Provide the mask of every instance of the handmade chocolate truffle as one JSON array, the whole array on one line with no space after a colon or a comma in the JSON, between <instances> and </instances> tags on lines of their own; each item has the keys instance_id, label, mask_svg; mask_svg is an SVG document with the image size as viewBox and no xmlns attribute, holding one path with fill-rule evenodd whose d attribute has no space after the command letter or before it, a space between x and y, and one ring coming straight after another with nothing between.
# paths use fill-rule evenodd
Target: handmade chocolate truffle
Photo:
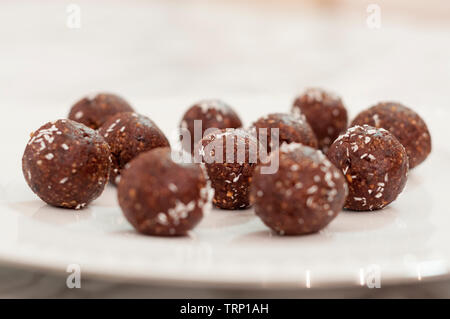
<instances>
[{"instance_id":1,"label":"handmade chocolate truffle","mask_svg":"<svg viewBox=\"0 0 450 319\"><path fill-rule=\"evenodd\" d=\"M409 108L399 103L393 102L382 102L360 113L353 121L352 126L366 124L378 128L383 128L387 130L395 136L405 148L408 155L410 168L414 168L424 161L431 152L432 146L430 133L423 119L415 112Z\"/></svg>"},{"instance_id":2,"label":"handmade chocolate truffle","mask_svg":"<svg viewBox=\"0 0 450 319\"><path fill-rule=\"evenodd\" d=\"M325 156L321 151L296 143L282 144L278 151L271 152L270 161L279 160L279 167L277 172L273 174L262 174L263 163L256 168L253 179L251 198L254 203L255 212L267 226L279 234L284 235L302 235L317 232L329 224L341 211L345 201L347 186L342 174Z\"/></svg>"},{"instance_id":3,"label":"handmade chocolate truffle","mask_svg":"<svg viewBox=\"0 0 450 319\"><path fill-rule=\"evenodd\" d=\"M292 112L298 114L300 113L304 115L311 126L318 140L319 148L326 152L337 137L347 129L348 120L347 111L340 97L337 96L332 93L316 88L308 89L293 102Z\"/></svg>"},{"instance_id":4,"label":"handmade chocolate truffle","mask_svg":"<svg viewBox=\"0 0 450 319\"><path fill-rule=\"evenodd\" d=\"M82 123L93 129L98 129L110 117L121 112L134 112L133 108L122 98L113 94L101 93L91 97L85 97L72 106L69 115L69 119Z\"/></svg>"},{"instance_id":5,"label":"handmade chocolate truffle","mask_svg":"<svg viewBox=\"0 0 450 319\"><path fill-rule=\"evenodd\" d=\"M172 161L170 148L158 148L141 154L131 161L122 172L122 176L118 185L118 198L120 206L125 216L138 232L149 235L167 236L172 235L184 235L198 224L203 216L203 209L208 200L208 190L206 180L200 165L196 164L178 164Z\"/></svg>"},{"instance_id":6,"label":"handmade chocolate truffle","mask_svg":"<svg viewBox=\"0 0 450 319\"><path fill-rule=\"evenodd\" d=\"M268 152L276 148L284 142L289 143L298 143L315 148L318 147L317 139L312 129L304 117L299 115L280 113L274 113L261 118L256 121L251 129L252 133L256 134L259 141L264 147L265 145ZM272 139L272 135L276 139L275 143ZM272 129L278 129L278 133L277 131Z\"/></svg>"},{"instance_id":7,"label":"handmade chocolate truffle","mask_svg":"<svg viewBox=\"0 0 450 319\"><path fill-rule=\"evenodd\" d=\"M69 120L60 120L45 124L32 134L24 153L22 160L22 167L26 181L32 190L45 202L54 206L79 209L87 205L102 193L108 181L109 172L111 163L109 147L103 138L95 131L82 124Z\"/></svg>"},{"instance_id":8,"label":"handmade chocolate truffle","mask_svg":"<svg viewBox=\"0 0 450 319\"><path fill-rule=\"evenodd\" d=\"M394 201L403 190L406 184L409 167L407 153L401 143L390 133L384 129L379 129L365 125L363 126L356 126L348 129L346 133L338 138L329 149L328 156L332 163L341 169L347 180L349 188L349 194L345 206L348 210L363 211L381 209Z\"/></svg>"},{"instance_id":9,"label":"handmade chocolate truffle","mask_svg":"<svg viewBox=\"0 0 450 319\"><path fill-rule=\"evenodd\" d=\"M110 148L112 156L112 168L110 176L111 183L117 183L117 179L121 171L126 164L140 153L151 150L158 147L166 147L170 146L168 141L163 133L152 120L145 116L130 112L126 112L117 114L107 120L99 130L100 135L104 137Z\"/></svg>"},{"instance_id":10,"label":"handmade chocolate truffle","mask_svg":"<svg viewBox=\"0 0 450 319\"><path fill-rule=\"evenodd\" d=\"M224 129L212 133L204 137L199 144L199 154L205 164L206 170L213 188L215 192L213 200L213 204L218 207L224 209L243 209L250 206L249 196L250 186L254 169L259 162L258 143L255 137L243 129Z\"/></svg>"},{"instance_id":11,"label":"handmade chocolate truffle","mask_svg":"<svg viewBox=\"0 0 450 319\"><path fill-rule=\"evenodd\" d=\"M203 100L190 107L186 112L183 117L180 125L181 129L182 145L186 151L192 153L196 144L203 138L204 134L210 133L214 129L237 128L242 127L242 123L239 117L236 113L230 106L219 100ZM190 138L183 135L183 130L189 132ZM198 121L196 126L194 121ZM204 132L209 129L209 132Z\"/></svg>"}]
</instances>

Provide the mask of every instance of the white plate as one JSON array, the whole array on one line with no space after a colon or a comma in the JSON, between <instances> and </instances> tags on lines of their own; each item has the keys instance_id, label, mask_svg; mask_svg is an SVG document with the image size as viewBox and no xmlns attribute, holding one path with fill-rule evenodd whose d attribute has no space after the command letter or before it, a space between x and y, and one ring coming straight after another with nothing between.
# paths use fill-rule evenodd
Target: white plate
<instances>
[{"instance_id":1,"label":"white plate","mask_svg":"<svg viewBox=\"0 0 450 319\"><path fill-rule=\"evenodd\" d=\"M15 165L15 169L4 172L9 182L3 189L3 201L0 205L0 259L20 265L64 271L69 264L80 264L83 274L143 282L158 282L182 284L252 287L257 286L280 287L313 287L366 284L367 279L379 272L382 284L445 277L449 276L450 250L448 249L450 221L447 205L450 155L445 145L441 145L439 137L435 142L434 153L423 165L411 172L406 189L397 201L382 211L362 213L343 212L324 230L317 234L300 237L280 237L272 234L254 214L252 209L234 212L212 209L188 238L168 238L148 237L136 234L124 218L116 202L116 190L111 185L100 198L84 210L76 211L51 207L40 201L28 188L21 174L20 165Z\"/></svg>"},{"instance_id":2,"label":"white plate","mask_svg":"<svg viewBox=\"0 0 450 319\"><path fill-rule=\"evenodd\" d=\"M289 287L296 288L359 285L380 270L381 284L450 277L450 215L448 199L450 151L448 96L450 46L447 40L449 25L440 25L424 29L392 24L387 19L380 30L368 30L361 16L341 20L326 16L313 17L299 12L289 14L223 6L190 6L186 3L176 7L160 2L105 5L82 0L83 26L79 31L65 28L65 7L54 3L37 7L32 1L26 9L9 3L9 14L0 19L3 30L15 30L2 36L0 69L2 124L0 128L2 152L0 160L0 260L25 267L64 271L69 264L80 264L83 275L168 284L255 287ZM173 239L139 236L125 221L116 203L115 190L111 187L92 205L81 211L62 210L45 205L28 189L21 172L21 158L29 133L48 121L66 116L70 105L80 96L98 88L121 93L142 113L150 116L170 136L186 107L199 98L220 97L235 107L247 125L262 114L287 111L296 92L312 84L334 89L342 96L352 115L366 106L383 99L400 100L418 110L430 126L434 144L433 154L424 164L411 173L406 190L395 203L382 211L370 213L343 212L322 233L301 237L274 237L253 214L252 210L234 212L212 210L190 237ZM233 21L226 28L223 21ZM121 50L113 50L119 42Z\"/></svg>"}]
</instances>

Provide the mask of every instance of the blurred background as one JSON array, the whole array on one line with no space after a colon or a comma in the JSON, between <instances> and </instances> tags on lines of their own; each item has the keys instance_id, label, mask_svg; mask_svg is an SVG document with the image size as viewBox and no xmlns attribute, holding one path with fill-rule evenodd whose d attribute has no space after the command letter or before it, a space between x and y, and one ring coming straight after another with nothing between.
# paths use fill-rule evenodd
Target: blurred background
<instances>
[{"instance_id":1,"label":"blurred background","mask_svg":"<svg viewBox=\"0 0 450 319\"><path fill-rule=\"evenodd\" d=\"M0 131L3 136L14 135L26 142L28 133L50 120L65 117L71 105L82 96L99 90L117 93L125 97L140 112L150 116L169 136L175 129L185 109L197 100L205 98L221 98L237 109L247 125L264 113L288 111L295 96L306 87L317 86L332 90L342 96L352 116L362 109L381 100L398 100L416 109L429 123L433 136L443 140L450 137L445 122L440 120L448 107L450 81L450 2L445 0L386 0L382 1L334 0L256 0L90 1L4 1L0 2L0 105L5 116ZM58 296L66 284L52 275L0 267L0 297ZM14 156L2 160L2 169L20 170L20 157L24 146L7 139L1 142ZM127 296L110 290L124 291L114 285L93 281L88 285L101 296ZM136 289L126 286L138 296L170 296L171 292L150 287ZM427 296L448 296L450 284L440 283L437 289L426 286ZM400 287L389 294L396 296L412 294L409 289ZM2 198L7 198L8 180L1 179ZM195 296L228 296L209 291L204 294L197 291ZM8 278L20 278L25 278L18 283Z\"/></svg>"},{"instance_id":2,"label":"blurred background","mask_svg":"<svg viewBox=\"0 0 450 319\"><path fill-rule=\"evenodd\" d=\"M450 81L450 45L448 39L450 32L450 2L443 0L418 1L414 0L364 1L349 0L221 1L188 0L156 1L47 1L1 1L0 6L0 86L0 105L32 110L61 109L54 116L65 117L71 105L83 95L100 90L110 91L123 95L137 110L149 115L166 131L173 130L181 116L174 121L158 111L170 109L180 114L197 99L212 97L222 98L236 108L247 124L268 110L287 111L295 95L308 86L320 86L334 91L342 96L352 114L380 100L387 99L398 100L417 109L432 110L435 115L444 104ZM45 112L36 112L37 120L48 121Z\"/></svg>"}]
</instances>

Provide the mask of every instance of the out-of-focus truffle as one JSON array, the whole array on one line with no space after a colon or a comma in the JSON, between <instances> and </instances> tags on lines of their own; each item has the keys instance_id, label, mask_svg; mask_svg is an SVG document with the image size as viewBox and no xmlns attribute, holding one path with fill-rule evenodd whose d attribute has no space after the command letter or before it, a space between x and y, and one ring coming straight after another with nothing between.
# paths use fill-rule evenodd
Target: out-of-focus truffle
<instances>
[{"instance_id":1,"label":"out-of-focus truffle","mask_svg":"<svg viewBox=\"0 0 450 319\"><path fill-rule=\"evenodd\" d=\"M112 156L111 182L116 184L121 171L126 164L140 153L151 150L158 147L170 147L169 143L164 134L152 120L145 116L130 112L126 112L117 114L107 120L99 130L100 135L104 137L110 148Z\"/></svg>"},{"instance_id":2,"label":"out-of-focus truffle","mask_svg":"<svg viewBox=\"0 0 450 319\"><path fill-rule=\"evenodd\" d=\"M318 140L319 146L325 153L337 137L347 129L348 120L347 111L343 103L341 98L334 94L318 88L309 88L293 102L292 112L298 114L303 114L311 126Z\"/></svg>"}]
</instances>

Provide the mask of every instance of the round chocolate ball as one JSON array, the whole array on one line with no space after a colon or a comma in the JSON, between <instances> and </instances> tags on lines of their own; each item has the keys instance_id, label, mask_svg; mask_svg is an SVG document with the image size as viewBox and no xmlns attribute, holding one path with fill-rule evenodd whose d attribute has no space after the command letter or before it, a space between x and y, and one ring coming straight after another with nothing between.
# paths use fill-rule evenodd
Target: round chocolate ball
<instances>
[{"instance_id":1,"label":"round chocolate ball","mask_svg":"<svg viewBox=\"0 0 450 319\"><path fill-rule=\"evenodd\" d=\"M189 133L191 139L185 138L183 139L181 135L183 149L188 152L192 153L196 144L203 138L206 130L209 130L208 134L214 129L237 128L242 127L242 123L236 112L227 104L219 100L210 99L212 100L204 100L197 103L187 110L182 119L180 126L182 132L185 131ZM195 125L195 121L199 121L196 127ZM195 131L197 128L197 135Z\"/></svg>"},{"instance_id":2,"label":"round chocolate ball","mask_svg":"<svg viewBox=\"0 0 450 319\"><path fill-rule=\"evenodd\" d=\"M414 168L423 162L431 152L432 147L431 138L427 125L421 117L415 112L409 108L399 103L393 102L382 102L360 113L353 121L352 126L361 125L366 124L378 128L383 128L387 130L395 136L405 148L408 155L410 168Z\"/></svg>"},{"instance_id":3,"label":"round chocolate ball","mask_svg":"<svg viewBox=\"0 0 450 319\"><path fill-rule=\"evenodd\" d=\"M325 152L338 136L347 129L348 121L347 111L341 99L341 98L330 92L317 88L311 88L306 90L303 94L296 98L292 108L292 112L298 114L304 114L308 122L311 126L318 140L319 148Z\"/></svg>"},{"instance_id":4,"label":"round chocolate ball","mask_svg":"<svg viewBox=\"0 0 450 319\"><path fill-rule=\"evenodd\" d=\"M169 147L170 145L164 134L152 120L145 116L132 112L126 112L117 114L107 120L99 130L99 132L104 138L109 145L112 156L112 168L110 176L111 183L116 184L121 171L126 164L140 153L151 150L158 147Z\"/></svg>"},{"instance_id":5,"label":"round chocolate ball","mask_svg":"<svg viewBox=\"0 0 450 319\"><path fill-rule=\"evenodd\" d=\"M219 208L233 210L240 209L244 209L250 206L249 193L253 172L256 166L259 162L258 143L257 139L253 135L242 129L223 129L212 133L204 137L200 143L199 154L205 164L206 170L212 186L215 191L213 200L213 204Z\"/></svg>"},{"instance_id":6,"label":"round chocolate ball","mask_svg":"<svg viewBox=\"0 0 450 319\"><path fill-rule=\"evenodd\" d=\"M263 165L258 166L254 174L251 199L254 203L255 212L267 226L280 235L302 235L317 232L329 224L338 214L342 209L346 198L347 186L342 174L325 156L321 151L296 143L284 144L270 155L270 161L278 161L279 169L273 174L264 174L261 169Z\"/></svg>"},{"instance_id":7,"label":"round chocolate ball","mask_svg":"<svg viewBox=\"0 0 450 319\"><path fill-rule=\"evenodd\" d=\"M408 157L404 147L391 133L384 129L379 129L365 125L363 126L356 126L348 129L346 133L338 138L329 149L328 156L332 163L341 169L347 180L349 188L349 194L345 206L346 209L358 211L364 211L381 209L393 202L404 189L407 179L409 166L408 163Z\"/></svg>"},{"instance_id":8,"label":"round chocolate ball","mask_svg":"<svg viewBox=\"0 0 450 319\"><path fill-rule=\"evenodd\" d=\"M32 134L22 158L22 168L26 181L32 190L45 202L51 205L61 207L79 209L84 207L101 195L107 183L111 164L110 151L107 143L98 133L82 124L69 120L59 120L54 122L50 122L42 126Z\"/></svg>"},{"instance_id":9,"label":"round chocolate ball","mask_svg":"<svg viewBox=\"0 0 450 319\"><path fill-rule=\"evenodd\" d=\"M289 143L299 143L314 148L318 147L317 139L312 129L304 117L298 115L282 113L274 113L258 119L253 125L251 129L252 133L256 134L259 142L264 146L266 146L267 151L269 152L275 149L284 142ZM272 134L276 141L275 143L272 139ZM272 129L278 129L278 132L277 132Z\"/></svg>"},{"instance_id":10,"label":"round chocolate ball","mask_svg":"<svg viewBox=\"0 0 450 319\"><path fill-rule=\"evenodd\" d=\"M85 97L73 105L70 111L68 118L81 123L93 129L99 129L108 118L118 113L125 112L134 112L133 108L122 98L114 94L100 93L92 97Z\"/></svg>"},{"instance_id":11,"label":"round chocolate ball","mask_svg":"<svg viewBox=\"0 0 450 319\"><path fill-rule=\"evenodd\" d=\"M178 164L172 161L170 148L158 148L141 154L131 161L122 172L122 176L118 185L118 196L119 204L125 216L138 232L148 235L170 236L185 235L199 223L203 216L203 209L208 200L208 190L206 180L200 165L196 164Z\"/></svg>"}]
</instances>

